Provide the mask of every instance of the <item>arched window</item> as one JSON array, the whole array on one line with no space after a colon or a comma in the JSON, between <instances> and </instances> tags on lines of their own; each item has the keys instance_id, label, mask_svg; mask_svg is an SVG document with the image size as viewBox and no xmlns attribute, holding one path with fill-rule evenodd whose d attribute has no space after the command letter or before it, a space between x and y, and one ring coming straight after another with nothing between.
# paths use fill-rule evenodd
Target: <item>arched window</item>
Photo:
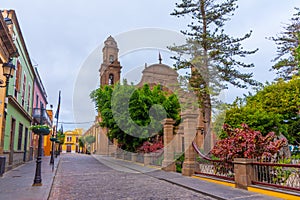
<instances>
[{"instance_id":1,"label":"arched window","mask_svg":"<svg viewBox=\"0 0 300 200\"><path fill-rule=\"evenodd\" d=\"M115 56L111 55L109 57L109 62L112 63L114 62L114 57Z\"/></svg>"},{"instance_id":2,"label":"arched window","mask_svg":"<svg viewBox=\"0 0 300 200\"><path fill-rule=\"evenodd\" d=\"M108 86L109 85L113 85L114 83L114 75L113 74L109 74Z\"/></svg>"}]
</instances>

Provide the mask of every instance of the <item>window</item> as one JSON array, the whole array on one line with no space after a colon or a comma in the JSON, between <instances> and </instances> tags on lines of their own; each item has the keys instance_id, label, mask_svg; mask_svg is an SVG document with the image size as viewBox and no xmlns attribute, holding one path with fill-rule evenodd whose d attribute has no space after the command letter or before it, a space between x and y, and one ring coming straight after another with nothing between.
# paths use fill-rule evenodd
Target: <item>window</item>
<instances>
[{"instance_id":1,"label":"window","mask_svg":"<svg viewBox=\"0 0 300 200\"><path fill-rule=\"evenodd\" d=\"M39 101L39 97L40 96L36 95L36 103L35 107L38 108L39 106L38 107Z\"/></svg>"},{"instance_id":2,"label":"window","mask_svg":"<svg viewBox=\"0 0 300 200\"><path fill-rule=\"evenodd\" d=\"M67 142L71 142L72 140L72 136L67 136Z\"/></svg>"},{"instance_id":3,"label":"window","mask_svg":"<svg viewBox=\"0 0 300 200\"><path fill-rule=\"evenodd\" d=\"M109 57L109 62L112 63L114 62L114 57L115 56L111 55Z\"/></svg>"},{"instance_id":4,"label":"window","mask_svg":"<svg viewBox=\"0 0 300 200\"><path fill-rule=\"evenodd\" d=\"M29 83L28 87L28 91L27 104L27 112L29 112L30 102L30 98L31 94L30 90L31 92L31 87Z\"/></svg>"},{"instance_id":5,"label":"window","mask_svg":"<svg viewBox=\"0 0 300 200\"><path fill-rule=\"evenodd\" d=\"M17 92L20 92L21 76L22 72L22 67L19 61L20 60L17 60L17 64L16 75L15 84L15 88Z\"/></svg>"},{"instance_id":6,"label":"window","mask_svg":"<svg viewBox=\"0 0 300 200\"><path fill-rule=\"evenodd\" d=\"M21 150L22 144L23 129L23 124L19 123L19 130L18 139L18 143L17 150Z\"/></svg>"},{"instance_id":7,"label":"window","mask_svg":"<svg viewBox=\"0 0 300 200\"><path fill-rule=\"evenodd\" d=\"M24 107L25 102L25 98L26 86L26 76L25 73L23 79L22 94L22 106Z\"/></svg>"},{"instance_id":8,"label":"window","mask_svg":"<svg viewBox=\"0 0 300 200\"><path fill-rule=\"evenodd\" d=\"M109 74L108 86L109 85L113 85L114 83L114 75L113 74Z\"/></svg>"}]
</instances>

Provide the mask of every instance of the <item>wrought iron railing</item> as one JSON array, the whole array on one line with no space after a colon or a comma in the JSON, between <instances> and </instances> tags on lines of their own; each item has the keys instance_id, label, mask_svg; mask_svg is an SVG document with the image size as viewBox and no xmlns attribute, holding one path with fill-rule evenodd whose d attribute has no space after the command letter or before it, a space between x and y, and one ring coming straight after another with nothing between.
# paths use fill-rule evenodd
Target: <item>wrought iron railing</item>
<instances>
[{"instance_id":1,"label":"wrought iron railing","mask_svg":"<svg viewBox=\"0 0 300 200\"><path fill-rule=\"evenodd\" d=\"M200 159L196 161L198 161L199 166L198 170L196 170L195 174L198 174L227 180L232 181L234 181L234 164L231 162L218 160L214 160L202 154L200 150L198 148L196 144L196 143L193 142L192 144Z\"/></svg>"},{"instance_id":2,"label":"wrought iron railing","mask_svg":"<svg viewBox=\"0 0 300 200\"><path fill-rule=\"evenodd\" d=\"M33 108L33 111L32 116L36 121L40 122L41 120L41 116L43 116L43 123L45 123L49 125L50 127L52 124L51 120L50 118L46 110L47 109L42 109L42 110L39 108Z\"/></svg>"},{"instance_id":3,"label":"wrought iron railing","mask_svg":"<svg viewBox=\"0 0 300 200\"><path fill-rule=\"evenodd\" d=\"M300 191L300 163L298 164L286 164L274 163L258 162L254 162L253 164L255 177L252 183L256 185L273 186L277 188L287 189L292 190Z\"/></svg>"}]
</instances>

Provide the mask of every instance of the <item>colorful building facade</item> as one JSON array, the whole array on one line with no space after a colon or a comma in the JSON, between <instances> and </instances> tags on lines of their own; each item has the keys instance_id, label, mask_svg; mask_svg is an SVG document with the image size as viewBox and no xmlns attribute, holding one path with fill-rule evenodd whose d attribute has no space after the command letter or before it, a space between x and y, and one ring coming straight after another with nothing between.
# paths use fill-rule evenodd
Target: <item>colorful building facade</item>
<instances>
[{"instance_id":1,"label":"colorful building facade","mask_svg":"<svg viewBox=\"0 0 300 200\"><path fill-rule=\"evenodd\" d=\"M5 170L5 161L6 157L4 156L3 155L4 145L5 115L5 109L6 93L7 89L5 86L6 79L3 74L3 67L2 69L3 64L7 63L11 60L10 59L16 56L18 56L16 47L14 44L8 28L7 24L9 21L9 19L3 16L1 10L0 19L0 79L1 81L0 86L1 84L0 93L0 158L1 156L0 165L0 174L2 174Z\"/></svg>"},{"instance_id":2,"label":"colorful building facade","mask_svg":"<svg viewBox=\"0 0 300 200\"><path fill-rule=\"evenodd\" d=\"M7 168L12 168L28 160L29 156L30 132L29 128L32 121L31 112L32 114L32 103L33 87L35 75L20 27L17 18L16 14L13 10L6 11L2 12L12 20L12 24L8 25L9 32L12 37L20 56L13 60L13 62L16 67L15 76L10 80L7 92L7 104L4 137L4 149L3 153L7 156L6 162Z\"/></svg>"},{"instance_id":3,"label":"colorful building facade","mask_svg":"<svg viewBox=\"0 0 300 200\"><path fill-rule=\"evenodd\" d=\"M79 152L79 139L83 134L83 129L79 128L77 128L72 131L68 131L64 132L65 136L65 140L63 145L62 146L62 153L75 153Z\"/></svg>"},{"instance_id":4,"label":"colorful building facade","mask_svg":"<svg viewBox=\"0 0 300 200\"><path fill-rule=\"evenodd\" d=\"M52 125L52 118L50 118L46 109L48 103L47 100L47 94L42 82L42 81L37 68L35 68L34 93L33 91L33 103L32 112L33 120L32 124L34 125L41 124L45 124L51 127ZM38 141L38 136L32 133L31 132L32 139L30 145L30 153L33 157L37 157ZM47 139L48 136L44 136L43 139L43 143L48 142ZM45 156L45 154L44 145L43 144L42 151Z\"/></svg>"}]
</instances>

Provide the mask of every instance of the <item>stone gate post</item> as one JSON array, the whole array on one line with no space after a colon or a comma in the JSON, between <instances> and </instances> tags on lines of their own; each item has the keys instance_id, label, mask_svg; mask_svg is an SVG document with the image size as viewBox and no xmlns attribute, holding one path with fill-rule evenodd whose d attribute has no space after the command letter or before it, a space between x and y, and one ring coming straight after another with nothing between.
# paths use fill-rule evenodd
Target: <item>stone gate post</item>
<instances>
[{"instance_id":1,"label":"stone gate post","mask_svg":"<svg viewBox=\"0 0 300 200\"><path fill-rule=\"evenodd\" d=\"M247 187L251 185L251 181L254 180L255 175L254 174L254 169L252 164L255 160L254 159L240 158L235 158L233 162L234 164L235 182L237 188L243 189L247 189Z\"/></svg>"},{"instance_id":2,"label":"stone gate post","mask_svg":"<svg viewBox=\"0 0 300 200\"><path fill-rule=\"evenodd\" d=\"M173 134L173 124L176 122L172 119L168 118L163 121L164 127L164 159L162 163L162 166L163 170L168 171L174 171L175 173L176 169L175 165L174 156L175 150L173 144L172 146Z\"/></svg>"},{"instance_id":3,"label":"stone gate post","mask_svg":"<svg viewBox=\"0 0 300 200\"><path fill-rule=\"evenodd\" d=\"M192 143L195 139L197 130L197 126L198 114L194 113L190 112L186 112L182 114L183 123L184 127L184 138L185 158L182 169L182 175L186 176L190 176L194 174L195 169L196 165L195 154L196 156L195 151L193 148Z\"/></svg>"}]
</instances>

